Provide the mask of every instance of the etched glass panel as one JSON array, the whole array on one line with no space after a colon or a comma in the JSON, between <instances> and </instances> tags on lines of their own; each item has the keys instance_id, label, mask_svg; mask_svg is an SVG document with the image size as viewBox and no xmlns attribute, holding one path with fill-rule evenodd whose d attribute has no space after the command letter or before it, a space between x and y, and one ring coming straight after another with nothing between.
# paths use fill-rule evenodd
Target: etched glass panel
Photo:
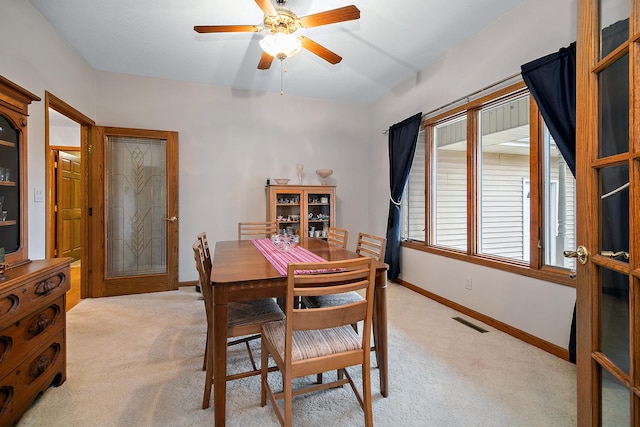
<instances>
[{"instance_id":1,"label":"etched glass panel","mask_svg":"<svg viewBox=\"0 0 640 427\"><path fill-rule=\"evenodd\" d=\"M108 278L138 275L166 273L166 181L166 140L124 137L108 137L107 148L107 208L107 263L106 274Z\"/></svg>"}]
</instances>

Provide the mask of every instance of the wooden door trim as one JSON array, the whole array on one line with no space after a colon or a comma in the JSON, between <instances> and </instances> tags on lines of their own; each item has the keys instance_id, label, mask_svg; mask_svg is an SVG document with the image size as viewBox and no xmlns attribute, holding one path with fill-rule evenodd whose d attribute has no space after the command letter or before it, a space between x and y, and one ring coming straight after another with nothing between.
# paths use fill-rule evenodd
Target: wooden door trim
<instances>
[{"instance_id":1,"label":"wooden door trim","mask_svg":"<svg viewBox=\"0 0 640 427\"><path fill-rule=\"evenodd\" d=\"M95 122L90 118L49 92L45 90L45 157L46 161L45 182L45 256L49 258L53 256L54 247L53 242L55 221L53 185L55 181L55 173L51 159L53 155L50 143L49 124L49 108L54 110L80 125L81 131L79 147L73 147L76 151L80 151L82 159L81 166L81 171L84 184L82 190L82 207L81 228L83 252L81 266L81 298L90 297L91 293L89 287L91 270L90 260L92 240L89 232L90 228L88 213L90 189L92 185L89 174L91 158L88 154L90 154L90 142L95 131ZM55 149L72 148L70 147L55 147Z\"/></svg>"}]
</instances>

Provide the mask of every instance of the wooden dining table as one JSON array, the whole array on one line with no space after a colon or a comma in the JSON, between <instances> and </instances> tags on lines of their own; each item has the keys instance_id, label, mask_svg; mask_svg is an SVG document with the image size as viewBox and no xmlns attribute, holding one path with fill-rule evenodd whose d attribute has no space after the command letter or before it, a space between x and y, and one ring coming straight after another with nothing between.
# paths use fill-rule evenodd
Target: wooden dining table
<instances>
[{"instance_id":1,"label":"wooden dining table","mask_svg":"<svg viewBox=\"0 0 640 427\"><path fill-rule=\"evenodd\" d=\"M227 335L228 303L235 301L243 301L270 297L283 298L286 294L286 276L281 275L249 239L216 242L212 259L211 280L213 289L214 343L214 417L216 426L225 426L226 400L227 352ZM374 312L375 320L374 337L376 356L380 379L380 392L384 397L388 396L388 373L386 279L387 264L378 261L376 269L376 284L374 298ZM302 237L299 245L328 261L351 259L359 256L354 252L332 245L321 239Z\"/></svg>"}]
</instances>

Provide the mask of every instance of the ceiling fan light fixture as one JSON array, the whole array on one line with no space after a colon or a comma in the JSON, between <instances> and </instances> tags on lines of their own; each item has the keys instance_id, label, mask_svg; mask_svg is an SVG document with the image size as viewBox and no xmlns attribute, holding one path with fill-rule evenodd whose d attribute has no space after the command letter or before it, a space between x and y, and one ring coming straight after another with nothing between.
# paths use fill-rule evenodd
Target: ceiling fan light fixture
<instances>
[{"instance_id":1,"label":"ceiling fan light fixture","mask_svg":"<svg viewBox=\"0 0 640 427\"><path fill-rule=\"evenodd\" d=\"M272 32L265 35L263 39L260 42L260 46L265 52L273 57L282 60L295 55L302 49L302 42L299 37L295 36L296 35L282 32Z\"/></svg>"}]
</instances>

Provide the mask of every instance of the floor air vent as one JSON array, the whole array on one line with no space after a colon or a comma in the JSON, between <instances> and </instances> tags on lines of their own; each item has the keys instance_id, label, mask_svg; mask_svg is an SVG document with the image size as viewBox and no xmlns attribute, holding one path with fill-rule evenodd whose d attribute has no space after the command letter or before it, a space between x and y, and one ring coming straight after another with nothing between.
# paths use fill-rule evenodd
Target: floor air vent
<instances>
[{"instance_id":1,"label":"floor air vent","mask_svg":"<svg viewBox=\"0 0 640 427\"><path fill-rule=\"evenodd\" d=\"M453 319L477 331L481 333L485 333L490 331L483 329L483 328L472 323L462 318L458 317L454 317Z\"/></svg>"}]
</instances>

